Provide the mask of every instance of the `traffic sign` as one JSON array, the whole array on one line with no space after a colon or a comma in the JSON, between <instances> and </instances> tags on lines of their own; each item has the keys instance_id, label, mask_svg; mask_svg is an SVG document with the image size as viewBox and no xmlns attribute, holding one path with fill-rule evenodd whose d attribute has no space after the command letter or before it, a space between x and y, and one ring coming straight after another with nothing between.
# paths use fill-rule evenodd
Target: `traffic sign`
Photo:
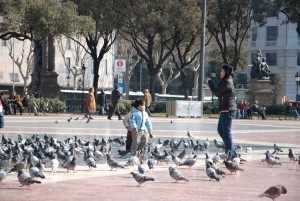
<instances>
[{"instance_id":1,"label":"traffic sign","mask_svg":"<svg viewBox=\"0 0 300 201\"><path fill-rule=\"evenodd\" d=\"M118 73L126 72L126 60L124 59L115 59L115 63L114 68L115 74L120 74Z\"/></svg>"}]
</instances>

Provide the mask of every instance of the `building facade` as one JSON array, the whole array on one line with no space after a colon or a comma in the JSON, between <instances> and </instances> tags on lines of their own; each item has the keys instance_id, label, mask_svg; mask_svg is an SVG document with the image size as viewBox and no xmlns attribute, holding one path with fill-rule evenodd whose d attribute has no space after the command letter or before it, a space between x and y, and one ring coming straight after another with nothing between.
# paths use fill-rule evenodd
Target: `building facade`
<instances>
[{"instance_id":1,"label":"building facade","mask_svg":"<svg viewBox=\"0 0 300 201\"><path fill-rule=\"evenodd\" d=\"M256 52L261 49L262 56L266 58L266 61L269 66L271 70L271 74L276 74L281 76L282 82L282 89L281 93L278 98L277 103L281 96L286 96L286 100L295 100L297 92L295 77L296 72L300 72L300 39L296 30L297 24L289 23L284 23L287 19L285 15L281 13L274 12L270 12L267 17L265 26L260 27L258 24L254 23L251 28L250 37L247 44L249 53L249 63L253 64L253 62L256 58Z\"/></svg>"},{"instance_id":2,"label":"building facade","mask_svg":"<svg viewBox=\"0 0 300 201\"><path fill-rule=\"evenodd\" d=\"M19 94L23 94L30 86L34 63L33 54L34 48L30 41L19 41L15 39L12 39L8 41L0 40L0 90L5 90L10 92L14 89L18 91ZM93 85L93 59L86 53L84 49L74 42L67 38L56 38L54 43L55 49L55 71L58 75L57 80L58 84L61 89L73 89L82 90L82 74L80 69L84 62L86 68L84 85L84 89L86 90ZM113 86L113 79L114 45L109 52L105 54L100 64L99 71L99 75L98 88L111 89ZM21 70L17 67L21 65ZM27 83L23 83L25 79Z\"/></svg>"}]
</instances>

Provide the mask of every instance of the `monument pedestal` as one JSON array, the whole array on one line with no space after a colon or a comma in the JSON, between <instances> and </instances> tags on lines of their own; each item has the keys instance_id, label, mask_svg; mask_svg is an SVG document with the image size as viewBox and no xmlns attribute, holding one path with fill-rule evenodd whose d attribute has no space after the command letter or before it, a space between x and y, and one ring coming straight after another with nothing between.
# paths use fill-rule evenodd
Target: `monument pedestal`
<instances>
[{"instance_id":1,"label":"monument pedestal","mask_svg":"<svg viewBox=\"0 0 300 201\"><path fill-rule=\"evenodd\" d=\"M46 98L59 98L60 94L60 88L57 82L57 80L58 74L55 72L40 72L40 74L39 76L39 72L33 72L31 76L32 76L32 81L30 85L32 90L31 93L38 89L39 96ZM40 81L40 85L39 83Z\"/></svg>"},{"instance_id":2,"label":"monument pedestal","mask_svg":"<svg viewBox=\"0 0 300 201\"><path fill-rule=\"evenodd\" d=\"M252 103L256 100L260 101L259 102L259 104L265 105L266 104L271 104L273 99L273 93L271 89L271 87L270 80L251 80L249 84L249 91L246 92L247 97L248 101Z\"/></svg>"}]
</instances>

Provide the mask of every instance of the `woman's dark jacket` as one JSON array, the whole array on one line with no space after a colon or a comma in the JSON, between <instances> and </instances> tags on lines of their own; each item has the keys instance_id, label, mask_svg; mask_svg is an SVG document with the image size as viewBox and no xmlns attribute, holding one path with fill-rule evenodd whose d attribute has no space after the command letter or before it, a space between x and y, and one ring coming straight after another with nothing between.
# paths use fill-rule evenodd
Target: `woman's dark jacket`
<instances>
[{"instance_id":1,"label":"woman's dark jacket","mask_svg":"<svg viewBox=\"0 0 300 201\"><path fill-rule=\"evenodd\" d=\"M216 86L214 82L211 79L208 83L209 86L213 94L214 94L218 97L219 107L219 111L233 110L237 110L237 108L235 100L235 89L233 80L231 76L228 76L228 78L224 79L220 82L218 86Z\"/></svg>"}]
</instances>

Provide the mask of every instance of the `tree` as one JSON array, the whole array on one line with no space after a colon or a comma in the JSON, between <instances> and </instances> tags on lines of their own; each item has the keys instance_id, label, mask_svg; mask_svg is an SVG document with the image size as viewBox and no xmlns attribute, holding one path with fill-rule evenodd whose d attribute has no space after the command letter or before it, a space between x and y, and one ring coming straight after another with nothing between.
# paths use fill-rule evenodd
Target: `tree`
<instances>
[{"instance_id":1,"label":"tree","mask_svg":"<svg viewBox=\"0 0 300 201\"><path fill-rule=\"evenodd\" d=\"M162 94L166 94L166 90L168 85L172 82L179 77L180 73L179 69L174 72L173 68L174 68L173 62L169 62L171 63L166 63L160 70L157 76L158 78L159 83L161 84L162 90Z\"/></svg>"},{"instance_id":2,"label":"tree","mask_svg":"<svg viewBox=\"0 0 300 201\"><path fill-rule=\"evenodd\" d=\"M287 16L287 21L285 22L289 23L287 22L297 23L297 27L296 30L298 34L299 38L300 36L300 5L299 0L275 0L273 5L274 5L277 10L281 12Z\"/></svg>"},{"instance_id":3,"label":"tree","mask_svg":"<svg viewBox=\"0 0 300 201\"><path fill-rule=\"evenodd\" d=\"M274 85L274 89L272 90L273 94L273 103L276 104L278 96L281 94L282 88L282 76L279 74L275 74L273 79Z\"/></svg>"},{"instance_id":4,"label":"tree","mask_svg":"<svg viewBox=\"0 0 300 201\"><path fill-rule=\"evenodd\" d=\"M87 49L83 43L78 40L70 35L68 37L80 44L91 57L93 60L93 72L94 76L93 81L93 86L95 90L96 95L98 86L99 78L99 71L100 63L106 53L110 50L116 39L118 34L119 27L121 26L122 22L119 14L116 10L117 5L115 1L99 0L83 0L79 1L74 1L78 6L78 12L80 16L87 16L93 19L93 29L88 30L84 35L85 39L85 43L87 44Z\"/></svg>"},{"instance_id":5,"label":"tree","mask_svg":"<svg viewBox=\"0 0 300 201\"><path fill-rule=\"evenodd\" d=\"M29 51L28 49L25 54L25 46L26 45L25 41L22 43L23 47L22 46L21 52L18 56L13 54L13 43L10 39L7 44L8 44L7 46L9 50L9 55L10 57L17 66L21 75L21 76L23 79L23 87L25 92L29 78L31 72L32 74L32 62L34 50L34 44L32 41L30 44ZM25 63L25 67L24 64L24 58L26 59Z\"/></svg>"},{"instance_id":6,"label":"tree","mask_svg":"<svg viewBox=\"0 0 300 201\"><path fill-rule=\"evenodd\" d=\"M257 0L232 0L228 1L220 0L212 0L208 1L207 8L207 27L208 31L212 34L216 41L220 50L222 56L223 62L232 65L235 71L241 58L241 54L244 41L247 38L248 32L252 22L257 22L263 25L266 15L266 11L270 4L270 0L259 1Z\"/></svg>"}]
</instances>

